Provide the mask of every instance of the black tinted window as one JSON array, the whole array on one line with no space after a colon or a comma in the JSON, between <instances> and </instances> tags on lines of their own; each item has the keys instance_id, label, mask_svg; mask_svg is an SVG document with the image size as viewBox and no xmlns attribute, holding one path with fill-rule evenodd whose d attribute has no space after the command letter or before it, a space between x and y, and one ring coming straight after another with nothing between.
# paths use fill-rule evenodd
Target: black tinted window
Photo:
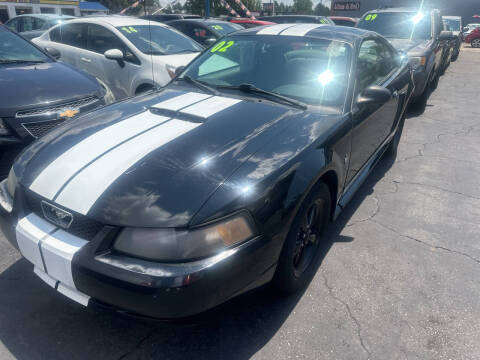
<instances>
[{"instance_id":1,"label":"black tinted window","mask_svg":"<svg viewBox=\"0 0 480 360\"><path fill-rule=\"evenodd\" d=\"M87 49L94 52L98 53L103 54L108 50L113 49L118 49L124 52L125 48L124 44L117 36L107 29L102 26L93 24L89 24L88 26L87 45Z\"/></svg>"},{"instance_id":2,"label":"black tinted window","mask_svg":"<svg viewBox=\"0 0 480 360\"><path fill-rule=\"evenodd\" d=\"M85 26L84 24L79 24L66 24L58 27L53 30L50 34L50 39L53 41L80 48L85 48L85 36L84 32Z\"/></svg>"}]
</instances>

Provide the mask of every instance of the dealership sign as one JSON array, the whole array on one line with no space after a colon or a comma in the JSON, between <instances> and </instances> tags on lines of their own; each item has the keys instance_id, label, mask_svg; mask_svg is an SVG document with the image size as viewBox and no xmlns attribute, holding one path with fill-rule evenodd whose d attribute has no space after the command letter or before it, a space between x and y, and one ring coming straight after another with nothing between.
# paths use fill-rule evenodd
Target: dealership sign
<instances>
[{"instance_id":1,"label":"dealership sign","mask_svg":"<svg viewBox=\"0 0 480 360\"><path fill-rule=\"evenodd\" d=\"M345 11L360 10L361 4L361 2L359 1L343 1L339 2L334 2L333 6L333 10L341 11Z\"/></svg>"}]
</instances>

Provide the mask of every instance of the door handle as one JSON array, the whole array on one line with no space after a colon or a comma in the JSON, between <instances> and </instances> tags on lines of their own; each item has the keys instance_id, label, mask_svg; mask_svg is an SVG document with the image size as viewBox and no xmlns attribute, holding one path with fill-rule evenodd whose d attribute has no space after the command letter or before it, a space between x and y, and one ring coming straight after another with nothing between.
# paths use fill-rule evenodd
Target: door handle
<instances>
[{"instance_id":1,"label":"door handle","mask_svg":"<svg viewBox=\"0 0 480 360\"><path fill-rule=\"evenodd\" d=\"M90 63L91 61L92 60L82 57L81 56L81 60L87 63Z\"/></svg>"}]
</instances>

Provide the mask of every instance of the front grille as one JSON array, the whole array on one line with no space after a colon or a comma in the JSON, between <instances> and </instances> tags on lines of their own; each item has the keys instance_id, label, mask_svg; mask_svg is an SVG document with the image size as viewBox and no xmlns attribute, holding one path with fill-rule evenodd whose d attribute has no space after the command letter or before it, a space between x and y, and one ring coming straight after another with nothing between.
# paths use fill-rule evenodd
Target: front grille
<instances>
[{"instance_id":1,"label":"front grille","mask_svg":"<svg viewBox=\"0 0 480 360\"><path fill-rule=\"evenodd\" d=\"M58 119L60 120L55 120L38 122L28 123L22 124L23 127L32 137L37 138L41 137L55 127L61 124L66 120L64 119Z\"/></svg>"},{"instance_id":2,"label":"front grille","mask_svg":"<svg viewBox=\"0 0 480 360\"><path fill-rule=\"evenodd\" d=\"M23 110L16 113L16 117L19 118L37 116L55 114L60 113L64 111L69 108L74 109L79 109L83 107L87 106L93 103L99 99L94 96L88 96L90 97L83 98L79 100L73 101L68 102L52 106L47 106L29 110Z\"/></svg>"},{"instance_id":3,"label":"front grille","mask_svg":"<svg viewBox=\"0 0 480 360\"><path fill-rule=\"evenodd\" d=\"M92 240L103 227L103 224L87 217L67 209L64 209L73 214L73 221L69 228L63 230L71 234L79 237L85 240ZM50 203L55 204L50 201L44 199L38 195L27 190L25 194L26 201L26 205L30 211L45 220L49 221L44 215L41 205L42 199ZM56 203L55 206L59 206Z\"/></svg>"}]
</instances>

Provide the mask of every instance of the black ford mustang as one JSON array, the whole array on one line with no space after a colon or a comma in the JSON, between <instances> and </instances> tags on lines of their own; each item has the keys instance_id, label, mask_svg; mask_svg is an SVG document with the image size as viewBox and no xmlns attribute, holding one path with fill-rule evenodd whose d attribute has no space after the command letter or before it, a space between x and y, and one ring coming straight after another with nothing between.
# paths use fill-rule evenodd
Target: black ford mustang
<instances>
[{"instance_id":1,"label":"black ford mustang","mask_svg":"<svg viewBox=\"0 0 480 360\"><path fill-rule=\"evenodd\" d=\"M81 122L63 125L35 142L23 152L0 187L0 224L7 237L34 266L35 273L58 291L85 305L92 301L106 303L120 309L158 318L178 318L201 312L241 293L271 281L281 290L291 292L305 286L314 274L319 258L319 245L326 223L338 215L384 152L395 153L403 123L405 107L413 89L412 76L407 59L400 58L386 40L375 33L357 29L314 24L283 24L246 30L224 38L196 59L164 90L121 102L90 113Z\"/></svg>"}]
</instances>

